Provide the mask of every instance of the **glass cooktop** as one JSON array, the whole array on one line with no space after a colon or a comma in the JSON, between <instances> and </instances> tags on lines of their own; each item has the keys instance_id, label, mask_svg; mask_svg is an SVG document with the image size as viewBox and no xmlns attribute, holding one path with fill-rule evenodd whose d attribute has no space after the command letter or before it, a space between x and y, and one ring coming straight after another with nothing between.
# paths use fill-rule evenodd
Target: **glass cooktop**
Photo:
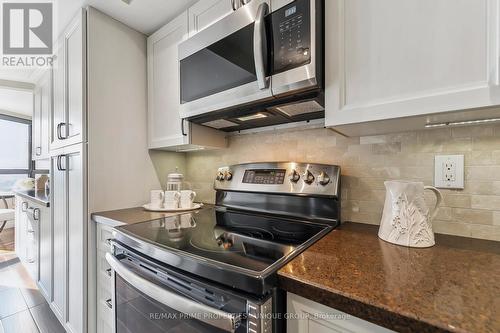
<instances>
[{"instance_id":1,"label":"glass cooktop","mask_svg":"<svg viewBox=\"0 0 500 333\"><path fill-rule=\"evenodd\" d=\"M292 253L299 247L327 232L331 227L327 225L303 221L298 221L270 216L226 210L217 207L213 208L205 208L193 213L184 214L166 218L118 227L118 231L166 250L181 252L191 256L209 259L218 262L257 272L261 272L276 262Z\"/></svg>"}]
</instances>

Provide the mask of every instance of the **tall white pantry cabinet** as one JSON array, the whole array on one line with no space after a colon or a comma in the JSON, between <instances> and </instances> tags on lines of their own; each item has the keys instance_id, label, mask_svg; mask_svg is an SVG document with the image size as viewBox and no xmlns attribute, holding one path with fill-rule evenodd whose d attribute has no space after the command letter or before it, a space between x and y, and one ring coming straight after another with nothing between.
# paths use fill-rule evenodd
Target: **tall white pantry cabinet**
<instances>
[{"instance_id":1,"label":"tall white pantry cabinet","mask_svg":"<svg viewBox=\"0 0 500 333\"><path fill-rule=\"evenodd\" d=\"M132 29L91 7L80 10L58 40L52 76L53 80L53 104L50 123L51 199L53 222L53 289L50 297L50 307L69 333L91 333L96 331L96 242L95 227L90 221L90 216L93 212L137 206L147 201L149 190L161 187L148 154L147 120L146 36Z\"/></svg>"}]
</instances>

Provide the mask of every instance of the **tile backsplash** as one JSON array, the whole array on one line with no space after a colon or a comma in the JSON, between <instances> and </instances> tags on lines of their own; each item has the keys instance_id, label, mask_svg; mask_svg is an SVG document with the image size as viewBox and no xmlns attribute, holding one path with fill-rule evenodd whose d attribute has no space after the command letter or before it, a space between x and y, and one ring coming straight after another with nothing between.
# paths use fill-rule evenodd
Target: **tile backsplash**
<instances>
[{"instance_id":1,"label":"tile backsplash","mask_svg":"<svg viewBox=\"0 0 500 333\"><path fill-rule=\"evenodd\" d=\"M400 179L421 181L428 185L433 185L434 167L434 156L438 154L465 154L465 190L442 190L444 200L433 226L436 232L477 238L500 240L500 125L488 126L462 127L363 137L344 137L327 128L266 132L233 136L229 137L229 148L223 150L199 152L186 154L185 167L184 171L193 188L198 194L199 201L214 203L213 178L218 167L231 164L261 161L295 161L336 164L342 167L342 220L347 221L380 224L385 195L384 181L390 179ZM433 196L428 194L429 205L432 205Z\"/></svg>"}]
</instances>

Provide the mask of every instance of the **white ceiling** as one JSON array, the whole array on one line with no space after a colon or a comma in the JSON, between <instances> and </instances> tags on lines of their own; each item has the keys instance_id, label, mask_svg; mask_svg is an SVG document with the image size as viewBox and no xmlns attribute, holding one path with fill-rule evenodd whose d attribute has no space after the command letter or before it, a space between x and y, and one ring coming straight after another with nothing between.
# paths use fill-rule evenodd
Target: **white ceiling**
<instances>
[{"instance_id":1,"label":"white ceiling","mask_svg":"<svg viewBox=\"0 0 500 333\"><path fill-rule=\"evenodd\" d=\"M54 0L56 7L56 21L55 19L56 36L59 36L64 29L77 12L79 8L90 5L98 9L112 17L145 34L149 35L184 11L198 0L133 0L129 6L121 0ZM37 76L36 70L18 69L11 69L0 66L0 79L33 83Z\"/></svg>"},{"instance_id":2,"label":"white ceiling","mask_svg":"<svg viewBox=\"0 0 500 333\"><path fill-rule=\"evenodd\" d=\"M0 87L0 114L5 114L15 116L28 117L32 118L33 102L33 96L32 92L23 90L12 89Z\"/></svg>"}]
</instances>

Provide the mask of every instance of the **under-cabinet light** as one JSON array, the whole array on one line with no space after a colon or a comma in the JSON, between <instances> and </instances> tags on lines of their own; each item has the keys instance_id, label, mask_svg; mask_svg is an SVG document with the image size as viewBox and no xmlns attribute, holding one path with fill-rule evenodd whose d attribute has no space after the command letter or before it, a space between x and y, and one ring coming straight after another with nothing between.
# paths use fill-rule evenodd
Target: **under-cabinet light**
<instances>
[{"instance_id":1,"label":"under-cabinet light","mask_svg":"<svg viewBox=\"0 0 500 333\"><path fill-rule=\"evenodd\" d=\"M259 119L268 117L269 116L263 113L257 113L255 114L254 114L237 118L236 119L243 122L251 120Z\"/></svg>"},{"instance_id":2,"label":"under-cabinet light","mask_svg":"<svg viewBox=\"0 0 500 333\"><path fill-rule=\"evenodd\" d=\"M177 152L188 152L204 150L206 148L204 147L194 147L190 148L178 149Z\"/></svg>"},{"instance_id":3,"label":"under-cabinet light","mask_svg":"<svg viewBox=\"0 0 500 333\"><path fill-rule=\"evenodd\" d=\"M489 118L487 119L468 120L466 121L449 122L443 123L427 124L426 123L425 128L433 128L449 126L474 125L472 124L482 124L494 122L500 122L500 118Z\"/></svg>"}]
</instances>

